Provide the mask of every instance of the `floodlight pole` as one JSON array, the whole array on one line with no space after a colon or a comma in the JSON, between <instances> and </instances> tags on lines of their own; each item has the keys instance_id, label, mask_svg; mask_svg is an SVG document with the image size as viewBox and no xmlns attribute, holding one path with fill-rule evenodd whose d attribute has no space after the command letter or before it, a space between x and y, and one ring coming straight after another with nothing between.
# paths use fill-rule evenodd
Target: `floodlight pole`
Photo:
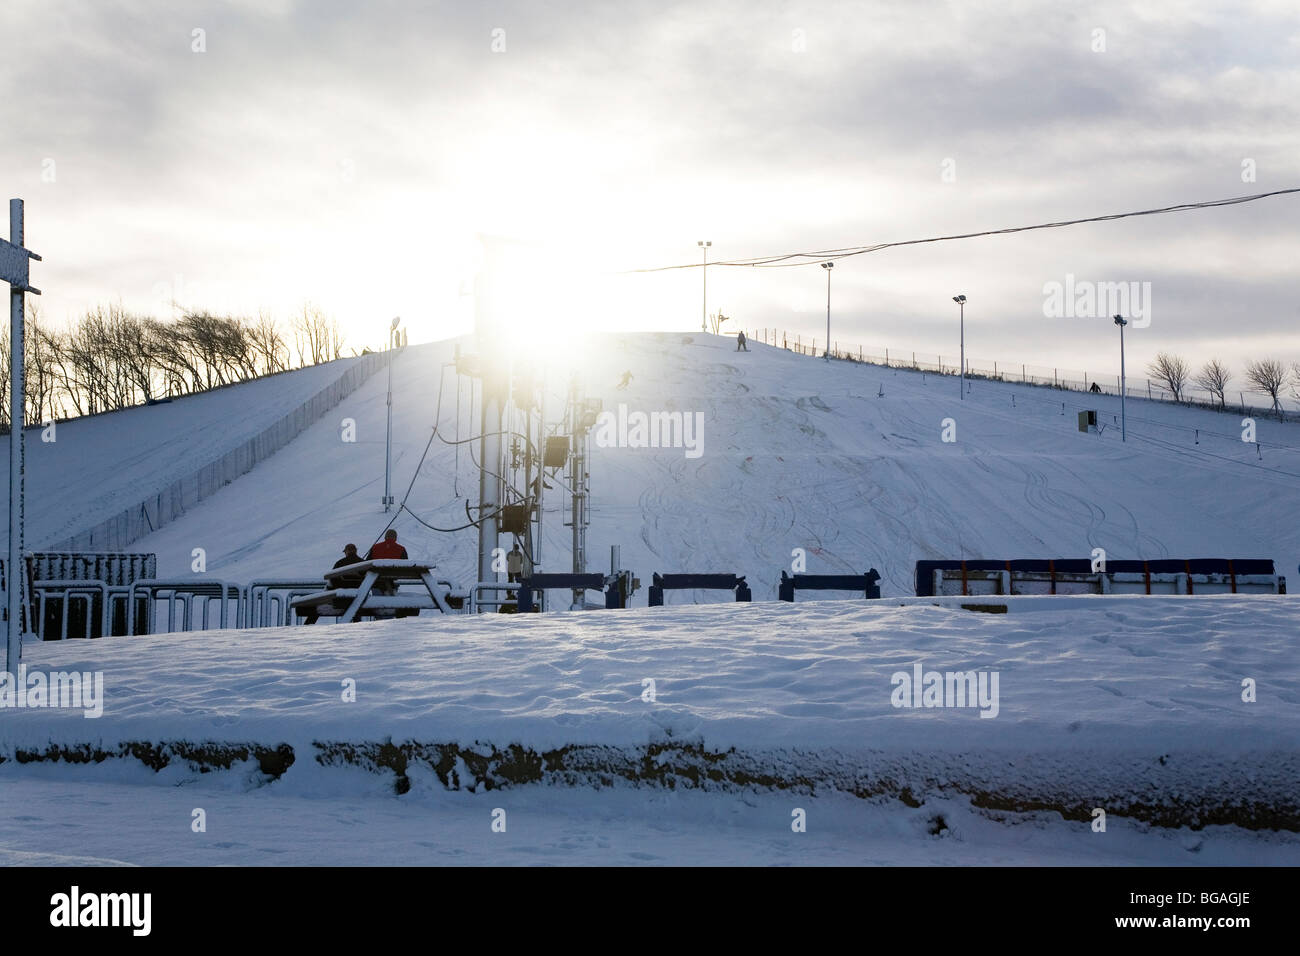
<instances>
[{"instance_id":1,"label":"floodlight pole","mask_svg":"<svg viewBox=\"0 0 1300 956\"><path fill-rule=\"evenodd\" d=\"M966 297L963 293L953 297L953 301L959 304L960 316L960 378L961 400L964 401L965 391L965 378L964 373L965 369L964 352L964 305L966 301Z\"/></svg>"},{"instance_id":2,"label":"floodlight pole","mask_svg":"<svg viewBox=\"0 0 1300 956\"><path fill-rule=\"evenodd\" d=\"M711 245L711 241L698 241L697 244L702 250L703 254L703 265L702 269L703 279L702 306L702 320L701 329L702 333L707 333L707 257L708 249Z\"/></svg>"},{"instance_id":3,"label":"floodlight pole","mask_svg":"<svg viewBox=\"0 0 1300 956\"><path fill-rule=\"evenodd\" d=\"M1124 337L1124 327L1129 323L1120 315L1115 315L1113 319L1115 324L1120 328L1121 362L1121 430L1122 441L1126 442L1126 383Z\"/></svg>"},{"instance_id":4,"label":"floodlight pole","mask_svg":"<svg viewBox=\"0 0 1300 956\"><path fill-rule=\"evenodd\" d=\"M830 261L821 263L822 268L826 270L827 282L827 313L826 332L825 355L825 361L829 364L830 356L830 278L834 263Z\"/></svg>"},{"instance_id":5,"label":"floodlight pole","mask_svg":"<svg viewBox=\"0 0 1300 956\"><path fill-rule=\"evenodd\" d=\"M385 467L384 512L388 514L394 501L391 492L391 450L392 428L392 367L394 346L393 342L396 330L400 322L400 317L395 317L391 323L388 335L387 408L386 455Z\"/></svg>"}]
</instances>

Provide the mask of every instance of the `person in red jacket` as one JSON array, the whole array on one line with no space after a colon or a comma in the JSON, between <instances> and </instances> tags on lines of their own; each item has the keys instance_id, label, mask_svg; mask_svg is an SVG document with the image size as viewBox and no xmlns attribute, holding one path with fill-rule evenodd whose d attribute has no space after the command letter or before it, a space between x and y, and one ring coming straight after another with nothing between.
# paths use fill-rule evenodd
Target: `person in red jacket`
<instances>
[{"instance_id":1,"label":"person in red jacket","mask_svg":"<svg viewBox=\"0 0 1300 956\"><path fill-rule=\"evenodd\" d=\"M384 539L373 544L366 556L366 560L379 559L392 559L409 560L408 554L405 548L397 542L397 532L390 528L385 534Z\"/></svg>"}]
</instances>

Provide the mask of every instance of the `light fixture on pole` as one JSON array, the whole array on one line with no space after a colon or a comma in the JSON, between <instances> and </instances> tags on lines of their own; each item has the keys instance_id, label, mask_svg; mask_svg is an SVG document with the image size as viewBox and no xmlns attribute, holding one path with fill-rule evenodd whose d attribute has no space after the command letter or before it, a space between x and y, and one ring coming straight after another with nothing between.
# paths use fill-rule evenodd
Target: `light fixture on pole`
<instances>
[{"instance_id":1,"label":"light fixture on pole","mask_svg":"<svg viewBox=\"0 0 1300 956\"><path fill-rule=\"evenodd\" d=\"M702 250L703 254L703 266L702 270L703 278L702 309L702 317L701 332L707 332L707 256L708 248L712 245L711 241L698 241L697 244Z\"/></svg>"},{"instance_id":2,"label":"light fixture on pole","mask_svg":"<svg viewBox=\"0 0 1300 956\"><path fill-rule=\"evenodd\" d=\"M965 389L966 391L964 373L965 369L964 354L964 305L966 301L966 297L963 293L953 297L953 301L959 304L960 316L960 353L961 375L961 400L964 401Z\"/></svg>"},{"instance_id":3,"label":"light fixture on pole","mask_svg":"<svg viewBox=\"0 0 1300 956\"><path fill-rule=\"evenodd\" d=\"M388 353L387 399L386 461L385 466L385 485L383 501L385 514L389 512L394 501L391 491L391 447L392 425L392 368L394 340L400 320L400 316L392 319L388 335Z\"/></svg>"},{"instance_id":4,"label":"light fixture on pole","mask_svg":"<svg viewBox=\"0 0 1300 956\"><path fill-rule=\"evenodd\" d=\"M829 364L830 332L830 278L834 263L829 261L821 263L822 268L826 270L827 280L827 313L826 340L825 359Z\"/></svg>"},{"instance_id":5,"label":"light fixture on pole","mask_svg":"<svg viewBox=\"0 0 1300 956\"><path fill-rule=\"evenodd\" d=\"M1126 390L1126 379L1124 349L1124 328L1128 323L1122 316L1117 314L1113 318L1114 322L1120 329L1121 361L1121 433L1122 441L1126 441L1126 410L1125 406Z\"/></svg>"}]
</instances>

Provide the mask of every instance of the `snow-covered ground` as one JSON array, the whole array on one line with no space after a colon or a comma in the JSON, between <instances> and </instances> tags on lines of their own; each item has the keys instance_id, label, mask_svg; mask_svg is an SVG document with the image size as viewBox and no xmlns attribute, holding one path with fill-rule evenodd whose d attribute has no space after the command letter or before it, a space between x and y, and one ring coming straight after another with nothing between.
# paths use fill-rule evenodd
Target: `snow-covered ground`
<instances>
[{"instance_id":1,"label":"snow-covered ground","mask_svg":"<svg viewBox=\"0 0 1300 956\"><path fill-rule=\"evenodd\" d=\"M726 798L696 792L592 791L543 786L502 793L449 792L426 780L399 798L379 789L369 776L249 790L239 778L216 776L157 782L150 771L114 767L26 769L18 775L0 768L0 781L14 811L0 816L0 865L166 865L357 866L393 865L838 866L952 865L971 866L1294 866L1300 857L1300 840L1223 826L1196 831L1152 828L1115 818L1104 834L1049 813L1012 815L996 820L959 800L934 799L915 809L893 801L866 802L844 794L810 797L758 793ZM790 826L794 807L806 810L807 832L793 833ZM491 830L492 810L506 809L506 832ZM205 832L192 831L195 808L205 810Z\"/></svg>"},{"instance_id":2,"label":"snow-covered ground","mask_svg":"<svg viewBox=\"0 0 1300 956\"><path fill-rule=\"evenodd\" d=\"M1078 433L1074 411L1096 407L1103 423L1119 413L1117 399L979 381L961 401L954 378L812 359L761 346L737 355L731 340L677 333L610 336L587 344L585 383L609 408L701 414L702 454L676 449L594 448L591 553L598 569L611 543L646 584L653 570L745 573L755 604L690 607L725 595L669 593L670 608L535 616L423 617L381 623L28 644L23 659L32 669L104 673L104 716L27 708L0 711L0 779L25 810L0 822L0 860L32 862L69 857L145 863L625 862L956 863L1298 863L1297 834L1232 826L1149 826L1150 821L1296 820L1300 765L1300 604L1290 597L1015 598L1005 614L972 613L948 603L800 599L795 606L773 603L779 573L803 547L809 572L880 570L885 597L909 595L918 558L1084 557L1099 546L1112 558L1267 557L1284 573L1300 560L1300 426L1259 421L1260 449L1242 442L1235 416L1130 400L1129 436ZM318 577L350 540L364 547L382 528L385 375L376 375L282 451L132 548L158 553L161 575L189 574L193 548L205 548L208 574L231 580ZM200 462L196 434L220 435L221 451L304 399L284 376L209 397L227 406L201 421L177 418L155 435L154 408L85 422L94 467L59 466L29 484L29 514L49 513L70 530L94 520L117 476L138 497ZM394 364L394 491L401 500L435 419L444 438L474 435L444 344L408 348ZM459 525L477 488L470 451L434 442L408 503L432 524ZM915 667L997 675L997 706L896 708L896 679ZM443 576L469 579L476 532L432 533L402 514L394 524L413 555L436 561ZM177 744L291 748L293 765L271 777L248 761L208 775L174 751ZM171 754L158 772L129 757L89 765L50 760L54 749L99 756L147 743ZM504 787L499 758L511 747L560 761L527 783ZM548 510L542 567L568 569L568 529ZM807 833L790 831L792 809L807 810ZM491 831L492 809L508 811L507 833ZM1090 828L1092 808L1108 810L1106 833ZM207 810L207 832L191 832L193 808ZM356 442L342 440L342 420L356 422ZM160 407L174 416L208 398Z\"/></svg>"},{"instance_id":3,"label":"snow-covered ground","mask_svg":"<svg viewBox=\"0 0 1300 956\"><path fill-rule=\"evenodd\" d=\"M88 720L80 709L16 709L4 714L0 780L31 796L25 818L0 830L8 852L46 852L132 861L423 862L656 861L973 863L1300 862L1300 834L1234 827L1147 827L1160 819L1200 824L1264 808L1296 824L1300 789L1300 657L1296 656L1300 604L1269 597L1012 598L1005 614L972 613L956 604L823 602L448 618L40 644L27 648L26 666L43 671L103 671L103 714ZM119 743L167 743L290 746L295 760L276 778L247 761L207 776L178 756L156 773L131 757L78 766L50 758L52 750L115 753ZM919 663L925 671L997 674L995 706L899 707L897 677ZM473 755L503 754L512 745L564 764L517 785L467 765ZM400 772L375 758L385 744L407 749ZM506 810L508 838L492 842L491 810ZM789 829L795 807L819 824L798 835ZM187 829L195 806L208 814L205 835ZM692 775L692 759L721 769L718 779ZM455 748L463 757L439 768L436 748ZM1091 831L1092 810L1107 810L1107 833ZM1254 703L1241 699L1247 677L1258 684ZM45 820L66 823L53 842ZM114 832L87 835L107 817ZM334 840L354 846L330 858Z\"/></svg>"}]
</instances>

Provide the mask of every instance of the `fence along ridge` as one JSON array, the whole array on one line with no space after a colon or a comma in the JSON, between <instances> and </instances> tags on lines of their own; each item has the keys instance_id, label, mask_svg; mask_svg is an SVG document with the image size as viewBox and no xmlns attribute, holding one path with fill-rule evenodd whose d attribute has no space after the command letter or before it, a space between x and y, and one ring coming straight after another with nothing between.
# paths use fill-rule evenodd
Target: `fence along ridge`
<instances>
[{"instance_id":1,"label":"fence along ridge","mask_svg":"<svg viewBox=\"0 0 1300 956\"><path fill-rule=\"evenodd\" d=\"M1102 394L1119 397L1119 374L1090 375L1084 370L967 358L967 379L985 379L1008 383L1086 393L1095 381ZM959 375L960 361L955 355L946 363L941 353L927 353L911 350L884 350L884 354L869 352L862 346L841 345L833 340L831 353L834 358L898 369L949 375ZM1244 402L1244 392L1269 398L1256 387L1228 388L1222 409L1217 399L1204 389L1189 382L1183 389L1180 404L1233 413L1238 412L1264 418L1276 416L1272 406ZM797 354L820 357L824 354L824 338L813 337L805 344L802 333L790 333L783 329L768 327L744 331L750 341L784 349ZM1128 398L1143 398L1154 401L1172 401L1172 395L1167 386L1144 375L1140 378L1130 375L1125 391ZM1280 396L1285 414L1295 414L1286 405L1286 396ZM729 336L735 332L720 332ZM1072 377L1081 372L1082 378Z\"/></svg>"},{"instance_id":2,"label":"fence along ridge","mask_svg":"<svg viewBox=\"0 0 1300 956\"><path fill-rule=\"evenodd\" d=\"M222 487L251 470L293 440L359 387L376 371L384 366L390 352L377 352L361 356L336 379L257 434L150 495L102 521L60 540L42 545L44 551L120 551L139 539L185 514L188 509L209 497Z\"/></svg>"}]
</instances>

